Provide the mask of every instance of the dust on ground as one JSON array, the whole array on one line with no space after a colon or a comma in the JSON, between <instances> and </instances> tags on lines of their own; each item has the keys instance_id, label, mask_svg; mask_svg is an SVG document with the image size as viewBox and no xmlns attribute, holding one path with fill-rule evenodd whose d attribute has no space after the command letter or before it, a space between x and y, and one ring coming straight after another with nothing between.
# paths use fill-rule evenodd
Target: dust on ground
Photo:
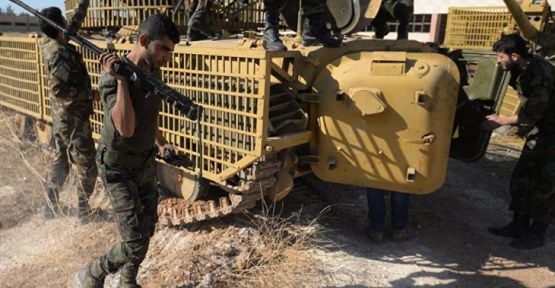
<instances>
[{"instance_id":1,"label":"dust on ground","mask_svg":"<svg viewBox=\"0 0 555 288\"><path fill-rule=\"evenodd\" d=\"M151 241L151 248L139 272L139 282L145 287L527 287L555 287L555 234L552 228L548 231L546 247L537 250L520 251L509 248L509 240L492 236L486 232L487 226L507 224L511 217L507 209L509 198L507 191L511 171L517 160L521 143L510 137L495 137L485 157L477 162L469 164L451 159L446 184L438 191L429 195L413 197L411 204L411 225L420 231L418 237L410 242L375 244L369 241L362 231L368 225L366 197L363 189L319 182L314 176L298 180L294 190L281 204L272 207L260 206L246 213L181 229L159 228ZM54 220L44 220L40 213L45 195L43 181L48 175L48 162L51 156L35 143L17 140L8 128L9 116L1 115L0 128L0 287L73 287L74 274L87 262L99 256L119 239L117 228L113 220L80 225L70 212ZM74 192L67 188L62 194L64 203L71 207L74 202ZM99 188L92 202L105 209L108 205ZM117 275L106 278L106 287L117 287Z\"/></svg>"}]
</instances>

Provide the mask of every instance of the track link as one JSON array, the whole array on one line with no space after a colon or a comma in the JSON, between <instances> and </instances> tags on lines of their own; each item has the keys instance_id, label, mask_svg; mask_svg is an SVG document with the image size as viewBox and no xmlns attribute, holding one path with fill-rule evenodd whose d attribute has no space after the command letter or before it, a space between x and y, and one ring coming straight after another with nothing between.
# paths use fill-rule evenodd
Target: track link
<instances>
[{"instance_id":1,"label":"track link","mask_svg":"<svg viewBox=\"0 0 555 288\"><path fill-rule=\"evenodd\" d=\"M231 214L238 213L255 206L257 201L261 200L266 195L266 191L274 185L277 181L275 174L280 170L281 164L278 160L273 159L254 163L251 167L244 170L237 185L231 185L227 183L217 184L220 188L230 193L216 200L205 200L191 201L179 198L170 198L159 201L158 210L159 224L163 226L179 226L221 217Z\"/></svg>"}]
</instances>

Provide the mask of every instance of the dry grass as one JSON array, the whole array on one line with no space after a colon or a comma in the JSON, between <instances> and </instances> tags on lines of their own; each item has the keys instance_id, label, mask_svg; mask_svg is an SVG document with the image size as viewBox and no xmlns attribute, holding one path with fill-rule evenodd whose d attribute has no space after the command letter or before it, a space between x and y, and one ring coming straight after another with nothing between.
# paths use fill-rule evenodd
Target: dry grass
<instances>
[{"instance_id":1,"label":"dry grass","mask_svg":"<svg viewBox=\"0 0 555 288\"><path fill-rule=\"evenodd\" d=\"M256 231L252 245L237 257L227 276L229 280L228 284L234 283L244 287L298 287L303 281L304 274L310 272L311 268L315 266L315 259L311 257L309 252L317 249L321 249L323 244L318 236L323 232L318 221L323 212L316 218L309 220L304 220L302 216L302 210L285 217L282 216L282 211L277 211L275 205L268 207L263 203L262 213L251 215L250 220Z\"/></svg>"},{"instance_id":2,"label":"dry grass","mask_svg":"<svg viewBox=\"0 0 555 288\"><path fill-rule=\"evenodd\" d=\"M16 115L12 113L8 113L4 111L0 111L0 154L3 158L0 161L0 187L3 188L0 194L2 201L0 201L0 221L4 228L10 227L15 225L26 219L40 208L43 204L46 198L45 179L48 175L47 166L50 156L37 144L31 141L21 139L16 135L15 120Z\"/></svg>"},{"instance_id":3,"label":"dry grass","mask_svg":"<svg viewBox=\"0 0 555 288\"><path fill-rule=\"evenodd\" d=\"M260 213L246 213L242 216L232 216L224 219L198 225L197 229L185 230L162 229L153 236L150 250L139 274L139 281L146 287L253 287L298 287L306 275L315 269L316 261L310 254L311 250L319 248L322 244L318 241L321 228L318 223L318 218L307 220L302 217L302 211L285 213L272 206L263 205ZM0 248L9 259L5 268L0 267L0 282L7 283L8 287L33 287L34 283L48 283L44 287L61 287L72 280L73 274L87 262L99 256L112 245L120 240L114 223L95 223L82 226L69 214L51 221L45 221L39 216L35 216L46 202L46 190L52 153L43 149L35 142L19 139L15 131L13 114L0 112L0 172L0 224L4 232L6 239L24 237L25 241L6 241ZM60 199L67 207L75 205L71 173ZM117 277L109 276L106 287L116 287ZM97 189L95 195L102 194L101 189ZM23 258L24 264L14 260ZM57 279L54 283L48 280L53 277ZM11 273L18 270L24 274ZM43 271L38 274L31 271Z\"/></svg>"},{"instance_id":4,"label":"dry grass","mask_svg":"<svg viewBox=\"0 0 555 288\"><path fill-rule=\"evenodd\" d=\"M0 197L9 197L3 201L6 207L0 206L1 211L0 222L4 228L15 225L29 216L44 209L45 204L52 208L52 204L47 197L47 190L50 177L50 167L53 156L53 149L43 147L31 137L27 139L17 134L17 115L12 112L0 111L0 154L3 158L0 162L0 188L4 187L6 191L13 191L13 195L3 195L0 191ZM75 208L77 191L75 186L76 176L73 169L70 170L64 189L60 192L59 199L63 209L58 213L63 217L73 217L75 213ZM96 207L106 208L107 199L103 197L102 189L98 189L91 200ZM16 203L16 205L8 204L9 203Z\"/></svg>"},{"instance_id":5,"label":"dry grass","mask_svg":"<svg viewBox=\"0 0 555 288\"><path fill-rule=\"evenodd\" d=\"M314 267L320 266L311 253L327 243L321 243L319 235L322 231L317 219L306 220L301 217L302 211L286 216L270 207L259 213L247 213L237 216L228 217L221 220L204 223L194 228L189 226L188 230L161 229L154 236L148 256L143 264L139 280L144 287L291 287L297 287L306 280L305 276L318 274Z\"/></svg>"}]
</instances>

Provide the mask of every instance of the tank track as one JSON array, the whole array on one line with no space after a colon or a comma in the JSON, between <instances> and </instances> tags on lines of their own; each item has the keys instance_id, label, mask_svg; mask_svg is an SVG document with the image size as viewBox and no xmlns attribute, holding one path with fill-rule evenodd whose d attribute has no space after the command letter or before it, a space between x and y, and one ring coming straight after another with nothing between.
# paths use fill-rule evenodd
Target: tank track
<instances>
[{"instance_id":1,"label":"tank track","mask_svg":"<svg viewBox=\"0 0 555 288\"><path fill-rule=\"evenodd\" d=\"M257 202L269 194L270 190L277 181L277 173L282 169L283 160L278 156L279 152L270 150L260 159L247 168L241 171L233 178L223 183L213 183L228 193L228 194L215 200L202 200L192 201L179 198L170 198L159 201L158 210L159 224L163 226L179 226L221 217L231 214L238 213L255 206ZM306 129L308 119L297 101L294 93L289 84L276 84L271 86L270 115L269 134L274 135L292 133Z\"/></svg>"},{"instance_id":2,"label":"tank track","mask_svg":"<svg viewBox=\"0 0 555 288\"><path fill-rule=\"evenodd\" d=\"M159 225L166 226L180 226L217 218L231 214L238 213L255 206L257 201L261 200L266 195L266 191L274 185L277 180L275 175L281 168L281 162L272 159L270 160L256 162L251 166L243 171L238 176L239 180L233 185L228 183L216 184L221 188L230 194L223 196L216 200L203 200L191 201L179 198L170 198L160 201L158 208Z\"/></svg>"}]
</instances>

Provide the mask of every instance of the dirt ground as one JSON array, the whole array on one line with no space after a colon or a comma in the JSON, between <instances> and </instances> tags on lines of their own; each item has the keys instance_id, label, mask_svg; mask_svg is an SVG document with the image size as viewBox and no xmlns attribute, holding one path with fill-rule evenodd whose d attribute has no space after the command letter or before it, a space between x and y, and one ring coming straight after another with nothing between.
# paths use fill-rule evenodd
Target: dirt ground
<instances>
[{"instance_id":1,"label":"dirt ground","mask_svg":"<svg viewBox=\"0 0 555 288\"><path fill-rule=\"evenodd\" d=\"M145 287L555 287L555 232L552 227L547 234L547 246L538 250L520 251L509 248L509 240L495 237L485 232L488 226L506 224L511 218L507 209L509 198L507 191L509 176L518 156L519 142L506 137L493 139L485 157L477 162L469 164L451 159L446 184L438 191L429 195L411 198L411 224L419 233L416 239L408 242L375 244L369 241L362 231L367 225L367 209L364 189L322 183L311 177L297 181L294 191L279 205L268 210L261 206L243 214L182 229L159 228L152 240L151 248L139 274L139 282ZM44 220L39 212L45 195L41 179L48 176L47 166L50 155L32 142L19 142L11 133L5 115L0 121L0 287L74 287L74 274L87 262L99 256L119 239L116 225L112 220L80 225L68 210L67 215L53 220ZM93 198L95 206L108 207L100 189ZM75 202L70 188L61 195L68 206ZM106 287L117 287L117 275L106 278Z\"/></svg>"}]
</instances>

